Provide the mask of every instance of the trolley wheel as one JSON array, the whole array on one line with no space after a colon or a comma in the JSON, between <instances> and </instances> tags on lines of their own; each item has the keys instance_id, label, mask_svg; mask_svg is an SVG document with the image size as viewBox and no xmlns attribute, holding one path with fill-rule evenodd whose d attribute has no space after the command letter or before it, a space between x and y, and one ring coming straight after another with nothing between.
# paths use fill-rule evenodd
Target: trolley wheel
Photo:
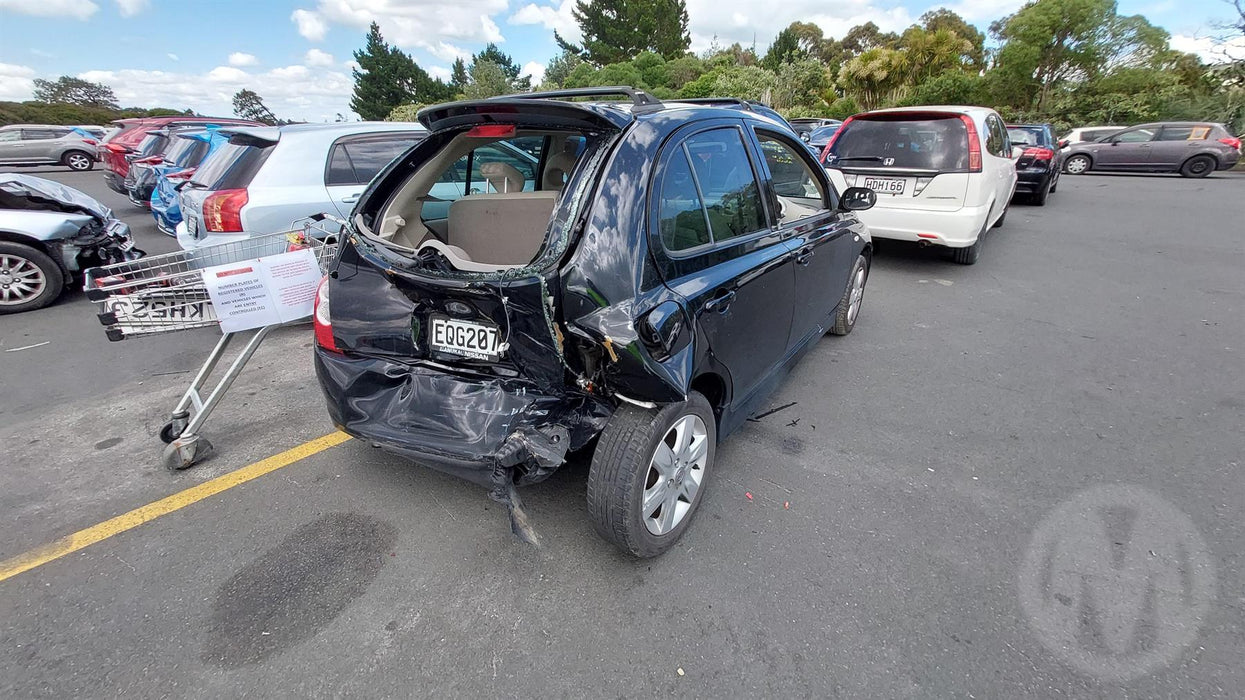
<instances>
[{"instance_id":1,"label":"trolley wheel","mask_svg":"<svg viewBox=\"0 0 1245 700\"><path fill-rule=\"evenodd\" d=\"M160 430L159 435L160 439L166 444L171 443L180 436L185 429L187 421L174 419L165 423Z\"/></svg>"},{"instance_id":2,"label":"trolley wheel","mask_svg":"<svg viewBox=\"0 0 1245 700\"><path fill-rule=\"evenodd\" d=\"M186 469L210 458L214 452L214 448L208 440L198 435L180 437L174 440L165 447L163 454L163 462L165 467L173 472Z\"/></svg>"}]
</instances>

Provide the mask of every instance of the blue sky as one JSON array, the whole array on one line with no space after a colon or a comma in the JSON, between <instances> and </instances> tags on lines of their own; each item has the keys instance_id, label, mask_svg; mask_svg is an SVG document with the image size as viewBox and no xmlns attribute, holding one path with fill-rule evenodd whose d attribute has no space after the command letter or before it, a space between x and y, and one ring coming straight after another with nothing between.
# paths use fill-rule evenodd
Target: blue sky
<instances>
[{"instance_id":1,"label":"blue sky","mask_svg":"<svg viewBox=\"0 0 1245 700\"><path fill-rule=\"evenodd\" d=\"M557 53L552 29L578 36L570 12L574 0L210 0L0 0L0 99L28 99L32 79L70 74L110 84L123 105L189 107L204 113L228 114L230 96L242 86L256 90L281 117L318 121L349 113L351 52L362 44L368 23L378 21L386 38L408 51L432 74L445 76L455 55L468 55L494 40L539 80L545 62ZM762 51L778 30L795 20L817 22L829 36L840 36L855 24L872 20L885 30L902 30L926 10L945 5L982 27L1022 5L1018 0L959 0L944 3L915 0L785 0L779 4L748 0L687 0L694 50L704 50L712 41L754 43ZM1121 13L1141 14L1173 34L1173 46L1210 57L1215 51L1214 24L1231 17L1231 6L1221 0L1121 0Z\"/></svg>"}]
</instances>

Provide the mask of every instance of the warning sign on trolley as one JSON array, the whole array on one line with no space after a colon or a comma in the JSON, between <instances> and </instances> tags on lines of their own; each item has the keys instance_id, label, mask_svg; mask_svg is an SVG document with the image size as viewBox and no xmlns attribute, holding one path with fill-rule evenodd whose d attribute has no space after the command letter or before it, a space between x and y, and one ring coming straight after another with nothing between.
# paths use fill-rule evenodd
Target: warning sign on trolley
<instances>
[{"instance_id":1,"label":"warning sign on trolley","mask_svg":"<svg viewBox=\"0 0 1245 700\"><path fill-rule=\"evenodd\" d=\"M202 278L223 333L231 333L305 319L312 314L316 290L322 275L315 253L310 248L291 252L205 268L202 272Z\"/></svg>"}]
</instances>

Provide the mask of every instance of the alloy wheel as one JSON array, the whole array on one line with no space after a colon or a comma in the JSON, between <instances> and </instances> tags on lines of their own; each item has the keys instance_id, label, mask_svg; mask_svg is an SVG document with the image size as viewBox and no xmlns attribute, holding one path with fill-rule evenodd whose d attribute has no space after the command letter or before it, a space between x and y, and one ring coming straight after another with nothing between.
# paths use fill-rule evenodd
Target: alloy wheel
<instances>
[{"instance_id":1,"label":"alloy wheel","mask_svg":"<svg viewBox=\"0 0 1245 700\"><path fill-rule=\"evenodd\" d=\"M47 286L47 281L42 270L28 259L14 254L2 254L0 258L0 305L17 305L25 303L39 296Z\"/></svg>"},{"instance_id":2,"label":"alloy wheel","mask_svg":"<svg viewBox=\"0 0 1245 700\"><path fill-rule=\"evenodd\" d=\"M856 270L852 280L852 286L849 295L849 304L847 314L847 319L849 324L854 324L861 308L866 278L866 269L864 265L859 265Z\"/></svg>"},{"instance_id":3,"label":"alloy wheel","mask_svg":"<svg viewBox=\"0 0 1245 700\"><path fill-rule=\"evenodd\" d=\"M705 423L698 415L689 414L677 419L659 442L651 458L645 481L641 514L647 530L654 535L664 535L674 530L690 512L705 473L708 450L708 433Z\"/></svg>"},{"instance_id":4,"label":"alloy wheel","mask_svg":"<svg viewBox=\"0 0 1245 700\"><path fill-rule=\"evenodd\" d=\"M88 157L80 154L72 154L67 158L67 162L70 168L74 170L84 170L88 169L90 165L90 161Z\"/></svg>"}]
</instances>

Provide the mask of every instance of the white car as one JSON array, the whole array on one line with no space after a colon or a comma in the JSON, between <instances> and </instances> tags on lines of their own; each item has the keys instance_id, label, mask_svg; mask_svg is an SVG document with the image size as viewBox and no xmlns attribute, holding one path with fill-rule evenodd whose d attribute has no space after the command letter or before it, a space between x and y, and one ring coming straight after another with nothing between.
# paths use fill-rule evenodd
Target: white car
<instances>
[{"instance_id":1,"label":"white car","mask_svg":"<svg viewBox=\"0 0 1245 700\"><path fill-rule=\"evenodd\" d=\"M223 127L218 132L229 136L230 142L207 157L179 193L183 220L176 229L179 246L188 249L236 241L252 236L291 230L297 220L324 212L345 219L372 178L393 160L428 135L419 124L388 122L358 122L326 124L299 124L280 127Z\"/></svg>"},{"instance_id":2,"label":"white car","mask_svg":"<svg viewBox=\"0 0 1245 700\"><path fill-rule=\"evenodd\" d=\"M853 116L842 125L823 153L823 162L838 190L853 186L869 188L878 195L873 209L859 213L875 238L888 238L946 247L955 263L972 264L978 260L984 236L991 227L1002 225L1018 179L1010 141L1003 119L990 108L963 106L924 106L874 111Z\"/></svg>"},{"instance_id":3,"label":"white car","mask_svg":"<svg viewBox=\"0 0 1245 700\"><path fill-rule=\"evenodd\" d=\"M1097 141L1100 138L1110 135L1129 127L1121 126L1108 126L1081 127L1072 129L1069 133L1060 139L1060 143L1065 142L1068 144L1060 147L1065 149L1069 146L1077 143Z\"/></svg>"}]
</instances>

